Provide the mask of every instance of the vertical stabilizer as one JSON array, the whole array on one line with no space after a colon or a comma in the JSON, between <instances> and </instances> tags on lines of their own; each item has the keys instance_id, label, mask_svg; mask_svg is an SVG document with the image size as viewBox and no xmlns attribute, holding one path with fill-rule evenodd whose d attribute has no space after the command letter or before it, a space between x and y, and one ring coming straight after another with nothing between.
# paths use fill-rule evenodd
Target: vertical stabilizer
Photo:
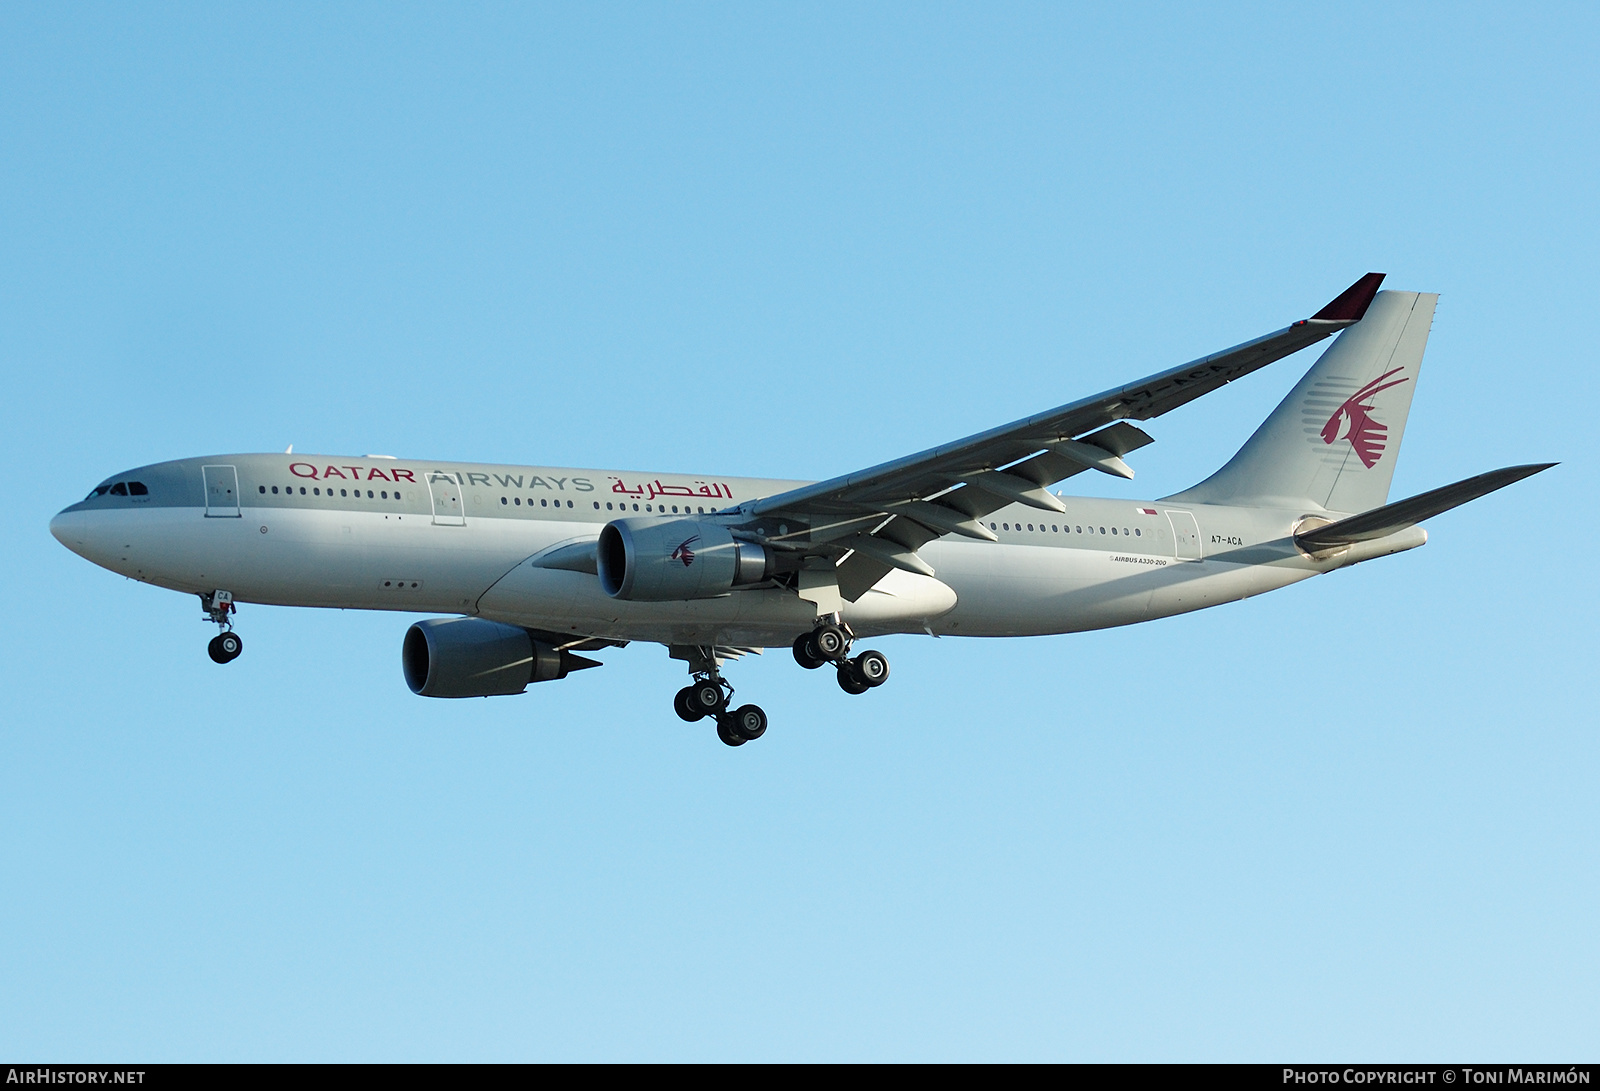
<instances>
[{"instance_id":1,"label":"vertical stabilizer","mask_svg":"<svg viewBox=\"0 0 1600 1091\"><path fill-rule=\"evenodd\" d=\"M1379 291L1362 320L1344 331L1233 458L1211 478L1171 498L1180 502L1296 507L1312 504L1335 512L1362 512L1385 504L1437 300L1437 294Z\"/></svg>"}]
</instances>

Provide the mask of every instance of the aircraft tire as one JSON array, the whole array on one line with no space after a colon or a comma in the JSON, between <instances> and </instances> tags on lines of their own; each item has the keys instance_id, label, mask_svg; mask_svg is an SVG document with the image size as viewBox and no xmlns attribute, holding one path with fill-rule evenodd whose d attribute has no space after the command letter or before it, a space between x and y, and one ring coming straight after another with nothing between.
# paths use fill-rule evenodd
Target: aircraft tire
<instances>
[{"instance_id":1,"label":"aircraft tire","mask_svg":"<svg viewBox=\"0 0 1600 1091\"><path fill-rule=\"evenodd\" d=\"M857 695L865 693L871 686L857 675L854 665L848 661L840 664L837 671L837 677L840 688L850 695Z\"/></svg>"},{"instance_id":2,"label":"aircraft tire","mask_svg":"<svg viewBox=\"0 0 1600 1091\"><path fill-rule=\"evenodd\" d=\"M717 721L717 736L725 744L731 747L742 746L747 740L738 730L733 716L718 716Z\"/></svg>"},{"instance_id":3,"label":"aircraft tire","mask_svg":"<svg viewBox=\"0 0 1600 1091\"><path fill-rule=\"evenodd\" d=\"M719 715L724 710L726 703L726 696L722 688L717 682L708 680L694 684L690 689L693 695L685 701L686 706L698 712L700 716Z\"/></svg>"},{"instance_id":4,"label":"aircraft tire","mask_svg":"<svg viewBox=\"0 0 1600 1091\"><path fill-rule=\"evenodd\" d=\"M817 627L811 635L812 646L827 660L836 660L842 657L848 649L849 641L843 630L838 626L829 623Z\"/></svg>"},{"instance_id":5,"label":"aircraft tire","mask_svg":"<svg viewBox=\"0 0 1600 1091\"><path fill-rule=\"evenodd\" d=\"M219 664L226 664L237 658L242 652L242 640L237 634L230 632L224 632L213 638L208 644L208 654L213 661Z\"/></svg>"},{"instance_id":6,"label":"aircraft tire","mask_svg":"<svg viewBox=\"0 0 1600 1091\"><path fill-rule=\"evenodd\" d=\"M703 713L699 712L692 702L696 687L689 686L677 691L673 701L674 710L681 719L687 722L696 722L703 718Z\"/></svg>"},{"instance_id":7,"label":"aircraft tire","mask_svg":"<svg viewBox=\"0 0 1600 1091\"><path fill-rule=\"evenodd\" d=\"M735 730L748 741L752 741L762 736L767 729L768 723L766 714L760 707L753 704L747 704L737 709L732 715Z\"/></svg>"},{"instance_id":8,"label":"aircraft tire","mask_svg":"<svg viewBox=\"0 0 1600 1091\"><path fill-rule=\"evenodd\" d=\"M793 644L793 650L795 661L802 667L809 670L820 668L828 661L817 649L810 632L797 637Z\"/></svg>"},{"instance_id":9,"label":"aircraft tire","mask_svg":"<svg viewBox=\"0 0 1600 1091\"><path fill-rule=\"evenodd\" d=\"M883 654L874 650L867 650L852 660L856 676L868 686L874 688L886 682L890 674L889 662Z\"/></svg>"}]
</instances>

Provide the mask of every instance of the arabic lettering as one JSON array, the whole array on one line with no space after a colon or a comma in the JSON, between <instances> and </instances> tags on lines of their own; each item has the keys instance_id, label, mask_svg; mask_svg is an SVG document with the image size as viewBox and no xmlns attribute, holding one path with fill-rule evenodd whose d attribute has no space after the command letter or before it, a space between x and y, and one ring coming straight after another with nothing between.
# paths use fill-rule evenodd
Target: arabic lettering
<instances>
[{"instance_id":1,"label":"arabic lettering","mask_svg":"<svg viewBox=\"0 0 1600 1091\"><path fill-rule=\"evenodd\" d=\"M697 481L692 485L665 484L658 478L630 488L622 478L614 476L611 491L615 494L627 495L652 500L662 497L702 498L707 499L731 499L733 495L731 490L725 483Z\"/></svg>"}]
</instances>

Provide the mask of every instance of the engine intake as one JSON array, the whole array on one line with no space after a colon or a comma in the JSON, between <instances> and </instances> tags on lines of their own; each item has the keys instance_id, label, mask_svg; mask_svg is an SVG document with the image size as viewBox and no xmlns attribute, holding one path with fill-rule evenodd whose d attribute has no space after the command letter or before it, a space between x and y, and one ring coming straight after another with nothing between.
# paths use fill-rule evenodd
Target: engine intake
<instances>
[{"instance_id":1,"label":"engine intake","mask_svg":"<svg viewBox=\"0 0 1600 1091\"><path fill-rule=\"evenodd\" d=\"M533 639L525 629L476 618L434 618L414 623L406 633L402 651L403 670L408 686L416 695L446 698L479 697L522 693L530 683L562 679L570 672L602 664Z\"/></svg>"},{"instance_id":2,"label":"engine intake","mask_svg":"<svg viewBox=\"0 0 1600 1091\"><path fill-rule=\"evenodd\" d=\"M771 576L774 561L769 551L760 544L735 539L726 526L697 520L660 520L628 518L611 521L601 530L596 553L599 579L605 592L614 598L638 601L664 601L716 597L727 593L735 587L759 583Z\"/></svg>"}]
</instances>

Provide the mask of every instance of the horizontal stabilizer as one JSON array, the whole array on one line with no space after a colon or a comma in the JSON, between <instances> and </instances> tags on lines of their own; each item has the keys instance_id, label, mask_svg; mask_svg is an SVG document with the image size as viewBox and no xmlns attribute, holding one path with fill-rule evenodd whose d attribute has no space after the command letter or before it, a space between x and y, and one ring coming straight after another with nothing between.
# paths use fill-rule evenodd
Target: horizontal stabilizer
<instances>
[{"instance_id":1,"label":"horizontal stabilizer","mask_svg":"<svg viewBox=\"0 0 1600 1091\"><path fill-rule=\"evenodd\" d=\"M1556 463L1515 466L1489 472L1319 527L1295 536L1296 543L1310 552L1385 537L1556 465Z\"/></svg>"}]
</instances>

